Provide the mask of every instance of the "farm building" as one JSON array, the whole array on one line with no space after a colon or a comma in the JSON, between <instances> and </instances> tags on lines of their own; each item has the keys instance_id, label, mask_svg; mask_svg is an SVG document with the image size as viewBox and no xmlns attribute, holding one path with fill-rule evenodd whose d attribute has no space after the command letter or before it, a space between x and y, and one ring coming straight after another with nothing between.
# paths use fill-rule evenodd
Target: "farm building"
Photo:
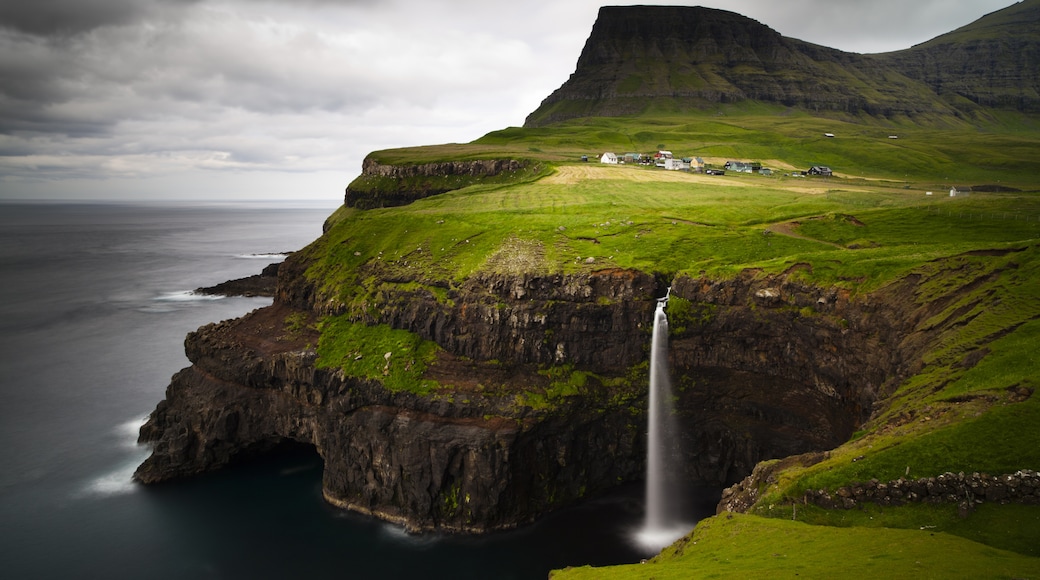
<instances>
[{"instance_id":1,"label":"farm building","mask_svg":"<svg viewBox=\"0 0 1040 580\"><path fill-rule=\"evenodd\" d=\"M806 173L807 175L824 176L828 177L833 175L832 171L829 167L825 166L820 166L812 166Z\"/></svg>"},{"instance_id":2,"label":"farm building","mask_svg":"<svg viewBox=\"0 0 1040 580\"><path fill-rule=\"evenodd\" d=\"M738 173L751 173L758 172L761 168L761 164L756 162L731 161L727 161L724 166L725 169Z\"/></svg>"},{"instance_id":3,"label":"farm building","mask_svg":"<svg viewBox=\"0 0 1040 580\"><path fill-rule=\"evenodd\" d=\"M601 155L600 162L606 164L618 164L618 158L616 154L612 152L606 152Z\"/></svg>"}]
</instances>

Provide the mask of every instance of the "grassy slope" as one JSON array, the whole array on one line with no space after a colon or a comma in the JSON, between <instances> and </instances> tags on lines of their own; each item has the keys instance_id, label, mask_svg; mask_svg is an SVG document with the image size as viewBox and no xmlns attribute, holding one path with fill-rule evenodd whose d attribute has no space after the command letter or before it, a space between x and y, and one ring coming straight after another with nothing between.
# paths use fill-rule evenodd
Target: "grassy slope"
<instances>
[{"instance_id":1,"label":"grassy slope","mask_svg":"<svg viewBox=\"0 0 1040 580\"><path fill-rule=\"evenodd\" d=\"M551 573L552 580L653 578L658 580L700 578L841 578L847 579L908 578L1036 578L1040 567L1037 559L995 549L951 535L927 530L855 529L826 528L783 520L736 514L703 521L694 533L646 563L608 568L574 568Z\"/></svg>"},{"instance_id":2,"label":"grassy slope","mask_svg":"<svg viewBox=\"0 0 1040 580\"><path fill-rule=\"evenodd\" d=\"M813 268L798 273L814 283L843 286L859 296L915 271L927 280L917 300L924 301L955 288L973 288L930 324L952 319L956 328L926 360L927 366L893 393L888 410L822 464L783 471L753 511L762 517L792 518L790 500L809 487L830 487L861 479L935 475L947 470L1004 472L1040 467L1040 400L1013 403L1008 388L1036 389L1036 341L1040 335L1040 229L1040 132L1025 119L1012 131L955 127L948 131L876 125L858 125L758 111L738 116L644 120L601 119L580 121L552 129L501 131L466 146L444 146L375 153L383 162L422 162L452 157L530 156L558 164L557 173L535 182L473 186L397 208L338 212L329 233L309 248L318 258L308 274L323 282L326 294L344 303L353 314L379 306L380 295L389 289L422 290L448 301L448 289L479 270L575 272L614 266L666 273L728 277L748 267L779 273L800 262ZM962 521L949 507L913 506L849 512L799 508L797 519L823 525L796 528L805 540L786 551L792 559L810 563L813 542L827 542L846 557L866 554L862 527L929 528L1038 557L1040 508L987 506ZM766 165L803 167L814 161L832 164L839 175L868 177L827 179L753 176L697 176L636 167L611 167L565 161L601 150L649 152L663 145L681 155L764 161ZM745 548L743 558L725 565L702 554L676 560L674 566L746 576L778 564L774 556ZM875 538L907 544L905 565L944 566L931 560L933 551L951 549L956 541L943 536L916 543L886 532ZM944 191L947 184L998 183L1028 191L949 198ZM355 351L327 338L318 348L325 363L348 366ZM975 545L956 544L956 551L990 563L1003 562L1007 555ZM763 535L748 534L748 542L774 542L770 534L789 535L755 519L740 520ZM699 527L706 540L721 541L727 533L719 522ZM325 322L361 345L367 330ZM398 283L365 275L362 266L379 263ZM959 364L969 352L987 347L989 354L971 369ZM373 340L406 343L408 337L386 336L387 329L372 329ZM617 570L618 577L643 577L639 567ZM1015 250L1002 256L966 254L991 249ZM839 134L834 140L816 136L825 130ZM379 368L357 371L378 378Z\"/></svg>"}]
</instances>

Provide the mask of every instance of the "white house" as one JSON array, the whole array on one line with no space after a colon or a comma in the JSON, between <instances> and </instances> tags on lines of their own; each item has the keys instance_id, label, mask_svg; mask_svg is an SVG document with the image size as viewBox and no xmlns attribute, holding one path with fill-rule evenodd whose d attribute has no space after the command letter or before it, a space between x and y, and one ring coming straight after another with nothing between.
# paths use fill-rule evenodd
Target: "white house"
<instances>
[{"instance_id":1,"label":"white house","mask_svg":"<svg viewBox=\"0 0 1040 580\"><path fill-rule=\"evenodd\" d=\"M600 157L600 162L606 164L618 164L618 158L616 154L612 152L606 152Z\"/></svg>"},{"instance_id":2,"label":"white house","mask_svg":"<svg viewBox=\"0 0 1040 580\"><path fill-rule=\"evenodd\" d=\"M669 170L690 170L690 162L682 159L669 158L664 160L664 169Z\"/></svg>"}]
</instances>

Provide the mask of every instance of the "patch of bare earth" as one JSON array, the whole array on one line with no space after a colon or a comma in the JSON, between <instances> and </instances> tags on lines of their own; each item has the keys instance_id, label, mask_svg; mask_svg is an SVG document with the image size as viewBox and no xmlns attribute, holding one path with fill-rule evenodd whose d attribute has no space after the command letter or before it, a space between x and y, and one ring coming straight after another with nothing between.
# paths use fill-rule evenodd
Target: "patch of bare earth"
<instances>
[{"instance_id":1,"label":"patch of bare earth","mask_svg":"<svg viewBox=\"0 0 1040 580\"><path fill-rule=\"evenodd\" d=\"M489 257L484 266L484 270L505 274L520 274L544 271L547 267L544 248L540 242L533 240L528 240L516 237L511 237L503 242L497 251Z\"/></svg>"},{"instance_id":2,"label":"patch of bare earth","mask_svg":"<svg viewBox=\"0 0 1040 580\"><path fill-rule=\"evenodd\" d=\"M801 223L796 221L794 222L785 222L772 224L766 228L766 231L793 238L811 241L831 246L836 248L845 249L844 246L835 243L814 238L798 233L796 229Z\"/></svg>"}]
</instances>

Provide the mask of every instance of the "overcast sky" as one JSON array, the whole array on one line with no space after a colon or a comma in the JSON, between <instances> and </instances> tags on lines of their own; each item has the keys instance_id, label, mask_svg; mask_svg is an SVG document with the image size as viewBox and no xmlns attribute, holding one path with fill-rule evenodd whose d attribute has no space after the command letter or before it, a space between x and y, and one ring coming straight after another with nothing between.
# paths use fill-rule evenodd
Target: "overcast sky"
<instances>
[{"instance_id":1,"label":"overcast sky","mask_svg":"<svg viewBox=\"0 0 1040 580\"><path fill-rule=\"evenodd\" d=\"M340 199L345 185L360 173L361 161L369 151L404 146L471 141L490 131L518 124L570 75L602 4L625 4L592 0L34 0L0 0L0 199ZM1015 3L1010 0L706 0L702 2L660 2L721 8L750 16L788 36L852 52L881 52L907 48Z\"/></svg>"}]
</instances>

